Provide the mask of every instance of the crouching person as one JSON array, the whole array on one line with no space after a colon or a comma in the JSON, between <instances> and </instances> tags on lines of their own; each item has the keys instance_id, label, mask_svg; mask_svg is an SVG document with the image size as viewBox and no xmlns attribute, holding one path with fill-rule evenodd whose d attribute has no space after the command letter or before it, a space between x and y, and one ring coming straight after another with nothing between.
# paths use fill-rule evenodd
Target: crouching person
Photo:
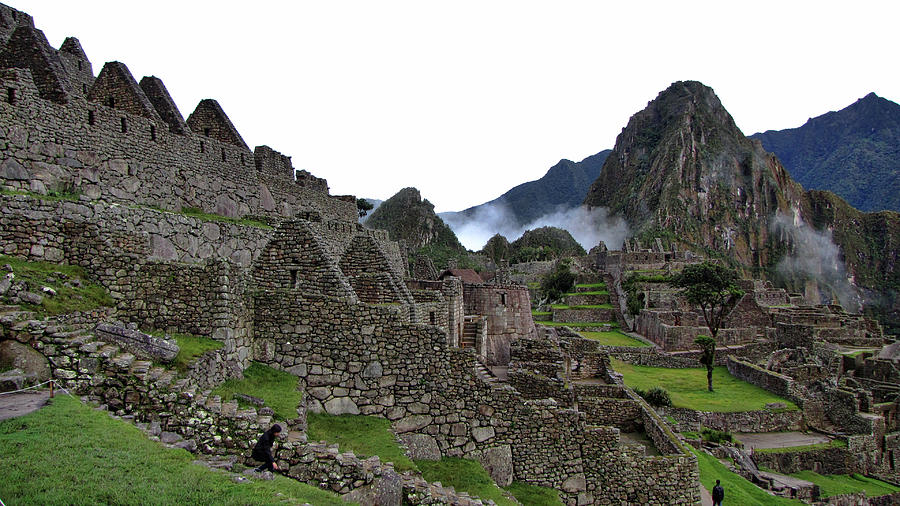
<instances>
[{"instance_id":1,"label":"crouching person","mask_svg":"<svg viewBox=\"0 0 900 506\"><path fill-rule=\"evenodd\" d=\"M272 449L275 439L282 430L279 424L275 424L261 436L254 447L251 455L254 460L264 463L254 470L258 472L266 470L270 471L277 470L278 467L274 460L272 453Z\"/></svg>"}]
</instances>

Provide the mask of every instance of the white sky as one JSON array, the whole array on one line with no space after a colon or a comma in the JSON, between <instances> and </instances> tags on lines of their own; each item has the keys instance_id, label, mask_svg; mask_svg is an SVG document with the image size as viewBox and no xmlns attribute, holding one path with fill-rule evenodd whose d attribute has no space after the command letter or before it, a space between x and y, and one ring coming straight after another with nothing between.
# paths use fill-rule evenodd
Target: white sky
<instances>
[{"instance_id":1,"label":"white sky","mask_svg":"<svg viewBox=\"0 0 900 506\"><path fill-rule=\"evenodd\" d=\"M614 145L615 138L631 116L674 81L692 79L712 86L745 134L799 126L811 117L842 108L871 91L896 102L900 97L900 67L897 63L899 2L846 1L666 2L405 1L149 1L0 0L31 15L55 48L70 34L79 38L97 74L105 61L124 61L138 81L144 74L161 77L185 118L202 98L216 98L251 148L262 143L293 157L294 166L328 179L332 193L386 199L405 186L415 186L442 211L460 210L492 199L519 183L539 178L562 157L577 161Z\"/></svg>"}]
</instances>

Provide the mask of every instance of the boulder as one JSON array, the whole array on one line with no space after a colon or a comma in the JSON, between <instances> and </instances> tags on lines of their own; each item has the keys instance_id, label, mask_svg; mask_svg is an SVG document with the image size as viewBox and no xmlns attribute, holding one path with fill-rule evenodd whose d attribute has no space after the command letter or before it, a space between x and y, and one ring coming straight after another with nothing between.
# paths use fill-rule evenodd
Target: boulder
<instances>
[{"instance_id":1,"label":"boulder","mask_svg":"<svg viewBox=\"0 0 900 506\"><path fill-rule=\"evenodd\" d=\"M338 398L334 398L324 403L324 408L327 413L333 415L354 414L359 414L360 412L358 406L348 397L340 397Z\"/></svg>"},{"instance_id":2,"label":"boulder","mask_svg":"<svg viewBox=\"0 0 900 506\"><path fill-rule=\"evenodd\" d=\"M403 497L403 483L399 474L395 470L386 469L385 472L370 485L358 488L344 495L343 499L348 502L354 502L365 505L369 504L383 506L401 506Z\"/></svg>"},{"instance_id":3,"label":"boulder","mask_svg":"<svg viewBox=\"0 0 900 506\"><path fill-rule=\"evenodd\" d=\"M114 342L122 346L130 352L143 358L149 358L166 362L173 361L180 349L174 340L167 340L150 335L134 329L130 329L124 326L107 323L99 323L95 329L97 337L108 342Z\"/></svg>"},{"instance_id":4,"label":"boulder","mask_svg":"<svg viewBox=\"0 0 900 506\"><path fill-rule=\"evenodd\" d=\"M500 487L505 487L511 484L513 479L513 466L511 448L508 444L499 447L489 448L481 452L478 458L485 470Z\"/></svg>"},{"instance_id":5,"label":"boulder","mask_svg":"<svg viewBox=\"0 0 900 506\"><path fill-rule=\"evenodd\" d=\"M429 460L440 460L441 456L440 449L435 439L431 436L425 434L411 433L405 433L400 436L407 449L406 454L410 459Z\"/></svg>"},{"instance_id":6,"label":"boulder","mask_svg":"<svg viewBox=\"0 0 900 506\"><path fill-rule=\"evenodd\" d=\"M47 359L40 353L29 346L12 340L0 341L0 365L19 369L27 383L35 384L51 379L51 371Z\"/></svg>"}]
</instances>

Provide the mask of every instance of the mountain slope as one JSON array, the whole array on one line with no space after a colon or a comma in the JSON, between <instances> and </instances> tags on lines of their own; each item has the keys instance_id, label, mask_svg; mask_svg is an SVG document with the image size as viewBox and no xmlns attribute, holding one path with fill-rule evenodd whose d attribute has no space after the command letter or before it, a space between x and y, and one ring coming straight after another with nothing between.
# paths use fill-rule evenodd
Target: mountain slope
<instances>
[{"instance_id":1,"label":"mountain slope","mask_svg":"<svg viewBox=\"0 0 900 506\"><path fill-rule=\"evenodd\" d=\"M793 181L775 157L764 151L759 143L747 139L738 128L713 91L697 81L675 82L643 110L634 115L617 138L616 145L604 164L599 177L591 187L584 201L585 205L608 207L611 214L622 214L637 237L665 235L678 240L685 247L709 248L725 252L747 267L764 268L773 260L769 258L770 220L777 212L790 213L791 208L799 208L803 189Z\"/></svg>"},{"instance_id":2,"label":"mountain slope","mask_svg":"<svg viewBox=\"0 0 900 506\"><path fill-rule=\"evenodd\" d=\"M744 137L711 89L697 82L677 82L664 91L642 111L633 116L621 134L585 200L586 205L608 207L611 214L623 214L638 238L667 237L684 249L692 249L733 261L758 274L780 282L792 291L803 291L811 280L825 302L836 296L850 311L862 295L866 309L894 331L900 327L900 268L900 215L894 212L862 213L831 192L805 191L793 180L775 156L765 151L760 142Z\"/></svg>"},{"instance_id":3,"label":"mountain slope","mask_svg":"<svg viewBox=\"0 0 900 506\"><path fill-rule=\"evenodd\" d=\"M568 209L580 205L590 185L597 177L610 150L604 150L579 162L574 162L564 159L549 169L545 175L539 179L517 185L496 199L455 213L441 213L444 217L457 221L474 217L478 211L493 206L502 206L507 209L509 218L512 222L508 224L511 228L524 226L545 215L553 212L562 207Z\"/></svg>"},{"instance_id":4,"label":"mountain slope","mask_svg":"<svg viewBox=\"0 0 900 506\"><path fill-rule=\"evenodd\" d=\"M365 223L367 227L387 230L392 241L402 242L409 248L415 250L428 246L446 248L456 251L464 252L465 250L451 229L435 214L433 205L427 199L423 200L417 188L404 188L387 200L381 203L369 216Z\"/></svg>"},{"instance_id":5,"label":"mountain slope","mask_svg":"<svg viewBox=\"0 0 900 506\"><path fill-rule=\"evenodd\" d=\"M753 134L751 138L760 140L765 149L776 154L795 180L808 189L830 190L845 199L856 208L865 211L893 210L900 211L900 105L871 93L843 109L810 119L799 128Z\"/></svg>"}]
</instances>

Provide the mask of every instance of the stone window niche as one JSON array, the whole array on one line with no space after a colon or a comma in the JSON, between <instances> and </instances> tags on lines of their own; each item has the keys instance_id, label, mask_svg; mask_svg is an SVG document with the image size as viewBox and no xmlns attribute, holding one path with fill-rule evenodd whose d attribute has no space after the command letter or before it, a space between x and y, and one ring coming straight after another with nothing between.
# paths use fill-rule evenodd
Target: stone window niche
<instances>
[{"instance_id":1,"label":"stone window niche","mask_svg":"<svg viewBox=\"0 0 900 506\"><path fill-rule=\"evenodd\" d=\"M10 104L14 104L16 100L16 89L11 87L7 89L7 102Z\"/></svg>"},{"instance_id":2,"label":"stone window niche","mask_svg":"<svg viewBox=\"0 0 900 506\"><path fill-rule=\"evenodd\" d=\"M150 133L151 141L156 141L157 139L156 134L156 130L154 125L150 125Z\"/></svg>"},{"instance_id":3,"label":"stone window niche","mask_svg":"<svg viewBox=\"0 0 900 506\"><path fill-rule=\"evenodd\" d=\"M290 288L291 286L292 290L293 288L297 288L298 282L298 268L290 268L289 271L291 282Z\"/></svg>"},{"instance_id":4,"label":"stone window niche","mask_svg":"<svg viewBox=\"0 0 900 506\"><path fill-rule=\"evenodd\" d=\"M200 141L200 151L201 153L205 153L205 143L202 141Z\"/></svg>"},{"instance_id":5,"label":"stone window niche","mask_svg":"<svg viewBox=\"0 0 900 506\"><path fill-rule=\"evenodd\" d=\"M507 303L507 294L502 292L500 294L499 292L500 304L501 305L505 306Z\"/></svg>"},{"instance_id":6,"label":"stone window niche","mask_svg":"<svg viewBox=\"0 0 900 506\"><path fill-rule=\"evenodd\" d=\"M123 117L122 119L121 117L121 132L123 133L127 133L127 119Z\"/></svg>"},{"instance_id":7,"label":"stone window niche","mask_svg":"<svg viewBox=\"0 0 900 506\"><path fill-rule=\"evenodd\" d=\"M88 113L88 123L91 127L95 125L95 114L93 110L89 110Z\"/></svg>"}]
</instances>

